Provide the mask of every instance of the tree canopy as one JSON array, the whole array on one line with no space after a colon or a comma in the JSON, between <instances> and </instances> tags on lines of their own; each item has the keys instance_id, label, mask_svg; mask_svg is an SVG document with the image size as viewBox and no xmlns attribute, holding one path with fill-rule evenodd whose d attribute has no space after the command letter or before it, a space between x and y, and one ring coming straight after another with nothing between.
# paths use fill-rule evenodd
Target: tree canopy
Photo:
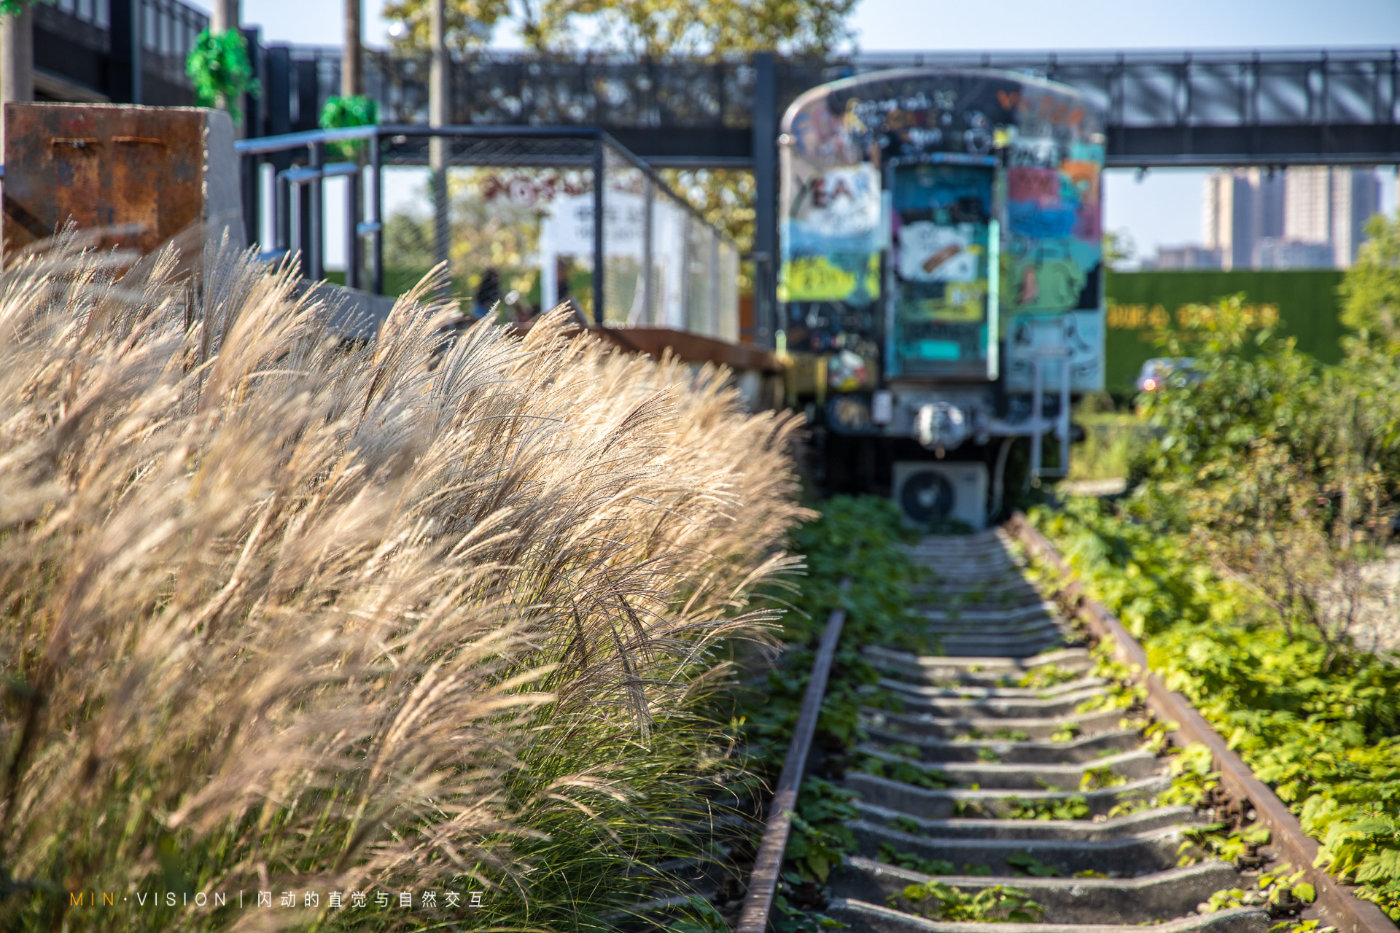
<instances>
[{"instance_id":1,"label":"tree canopy","mask_svg":"<svg viewBox=\"0 0 1400 933\"><path fill-rule=\"evenodd\" d=\"M859 0L447 0L448 45L458 50L489 45L514 32L529 50L548 54L587 51L653 57L718 55L770 49L786 54L821 54L850 47L853 38L848 21ZM407 27L395 43L400 50L423 50L429 45L430 0L385 0L384 18L401 22Z\"/></svg>"}]
</instances>

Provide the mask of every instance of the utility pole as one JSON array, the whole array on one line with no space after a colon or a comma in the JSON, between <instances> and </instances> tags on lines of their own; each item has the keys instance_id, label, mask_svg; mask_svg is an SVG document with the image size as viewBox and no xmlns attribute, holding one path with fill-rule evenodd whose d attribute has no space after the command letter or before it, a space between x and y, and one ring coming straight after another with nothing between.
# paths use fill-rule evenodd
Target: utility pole
<instances>
[{"instance_id":1,"label":"utility pole","mask_svg":"<svg viewBox=\"0 0 1400 933\"><path fill-rule=\"evenodd\" d=\"M341 95L346 98L364 94L362 34L362 0L345 0L344 31L344 46L341 77Z\"/></svg>"},{"instance_id":2,"label":"utility pole","mask_svg":"<svg viewBox=\"0 0 1400 933\"><path fill-rule=\"evenodd\" d=\"M211 35L216 36L231 30L239 31L241 27L241 13L239 0L213 0L211 7L211 15L209 28ZM238 120L233 123L235 137L243 137L246 124L244 120ZM229 102L247 115L247 101L241 94L238 100ZM141 30L139 13L137 13L133 29L136 36L136 43L139 48ZM133 65L139 72L140 64ZM134 6L140 0L133 0Z\"/></svg>"},{"instance_id":3,"label":"utility pole","mask_svg":"<svg viewBox=\"0 0 1400 933\"><path fill-rule=\"evenodd\" d=\"M446 45L446 19L445 0L432 0L431 15L431 61L429 85L429 125L435 129L450 123L450 85L449 60ZM438 264L450 261L450 230L449 226L447 173L448 159L448 140L440 136L432 136L429 143L429 159L434 215L434 260ZM451 291L450 280L443 287L443 298Z\"/></svg>"},{"instance_id":4,"label":"utility pole","mask_svg":"<svg viewBox=\"0 0 1400 933\"><path fill-rule=\"evenodd\" d=\"M240 5L239 0L214 0L211 7L211 14L210 31L215 35L231 29L238 29L240 25Z\"/></svg>"}]
</instances>

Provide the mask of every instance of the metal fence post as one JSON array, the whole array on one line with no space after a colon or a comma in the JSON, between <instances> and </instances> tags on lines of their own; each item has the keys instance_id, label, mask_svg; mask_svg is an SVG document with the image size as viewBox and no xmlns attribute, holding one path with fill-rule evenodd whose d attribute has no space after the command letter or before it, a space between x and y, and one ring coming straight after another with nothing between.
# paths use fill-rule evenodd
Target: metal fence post
<instances>
[{"instance_id":1,"label":"metal fence post","mask_svg":"<svg viewBox=\"0 0 1400 933\"><path fill-rule=\"evenodd\" d=\"M720 232L713 228L710 232L709 260L711 271L707 293L708 305L707 324L704 336L719 337L721 332L720 317L720 290L723 286L718 274L720 270Z\"/></svg>"},{"instance_id":2,"label":"metal fence post","mask_svg":"<svg viewBox=\"0 0 1400 933\"><path fill-rule=\"evenodd\" d=\"M1030 478L1039 481L1042 471L1043 405L1043 371L1042 358L1037 355L1032 360L1032 421Z\"/></svg>"},{"instance_id":3,"label":"metal fence post","mask_svg":"<svg viewBox=\"0 0 1400 933\"><path fill-rule=\"evenodd\" d=\"M310 246L307 277L314 281L324 279L323 180L320 176L308 181L310 192L309 216L307 225L310 232ZM319 141L310 144L310 155L309 168L320 171L324 164L324 144Z\"/></svg>"},{"instance_id":4,"label":"metal fence post","mask_svg":"<svg viewBox=\"0 0 1400 933\"><path fill-rule=\"evenodd\" d=\"M277 171L274 175L273 188L273 210L274 214L273 231L274 250L278 252L288 252L291 248L291 211L290 207L291 185L281 172Z\"/></svg>"},{"instance_id":5,"label":"metal fence post","mask_svg":"<svg viewBox=\"0 0 1400 933\"><path fill-rule=\"evenodd\" d=\"M267 47L265 51L265 65L267 77L264 87L264 105L266 116L266 124L269 135L278 135L292 132L291 106L292 94L292 75L290 49L284 45ZM272 163L278 171L288 168L291 164L290 153L286 152L268 153L264 158Z\"/></svg>"},{"instance_id":6,"label":"metal fence post","mask_svg":"<svg viewBox=\"0 0 1400 933\"><path fill-rule=\"evenodd\" d=\"M345 176L346 186L346 204L345 231L347 252L345 274L347 287L357 289L361 287L362 277L361 272L362 252L359 234L361 205L360 188L363 178L363 172L358 170Z\"/></svg>"},{"instance_id":7,"label":"metal fence post","mask_svg":"<svg viewBox=\"0 0 1400 933\"><path fill-rule=\"evenodd\" d=\"M370 205L370 215L369 220L373 226L371 233L371 290L376 294L384 294L383 235L383 176L381 142L381 137L377 131L370 141L370 164L373 177L373 195Z\"/></svg>"},{"instance_id":8,"label":"metal fence post","mask_svg":"<svg viewBox=\"0 0 1400 933\"><path fill-rule=\"evenodd\" d=\"M440 297L447 298L452 292L450 264L451 256L451 240L448 178L449 148L448 140L439 132L429 137L429 163L432 182L434 229L434 264L447 263L449 270L440 292ZM428 98L430 126L440 129L452 122L451 89L451 61L446 45L446 19L445 0L431 0L431 54Z\"/></svg>"},{"instance_id":9,"label":"metal fence post","mask_svg":"<svg viewBox=\"0 0 1400 933\"><path fill-rule=\"evenodd\" d=\"M643 219L643 243L642 247L643 265L641 280L642 294L643 324L654 326L660 323L657 318L659 309L654 290L653 256L655 185L649 174L643 173L645 211Z\"/></svg>"},{"instance_id":10,"label":"metal fence post","mask_svg":"<svg viewBox=\"0 0 1400 933\"><path fill-rule=\"evenodd\" d=\"M245 156L239 160L244 226L248 242L262 242L263 200L261 186L261 157ZM245 138L254 138L266 132L265 107L258 97L246 93L239 99L244 113L241 136ZM262 85L266 85L266 60L258 27L241 29L241 33L247 45L253 76ZM240 127L235 123L235 134L239 133Z\"/></svg>"},{"instance_id":11,"label":"metal fence post","mask_svg":"<svg viewBox=\"0 0 1400 933\"><path fill-rule=\"evenodd\" d=\"M1059 390L1059 408L1057 420L1057 432L1059 463L1057 464L1060 476L1068 477L1071 451L1071 404L1072 360L1067 352L1062 359L1062 380Z\"/></svg>"},{"instance_id":12,"label":"metal fence post","mask_svg":"<svg viewBox=\"0 0 1400 933\"><path fill-rule=\"evenodd\" d=\"M110 24L110 73L108 91L114 101L126 100L138 104L142 102L142 0L110 0L109 10Z\"/></svg>"},{"instance_id":13,"label":"metal fence post","mask_svg":"<svg viewBox=\"0 0 1400 933\"><path fill-rule=\"evenodd\" d=\"M315 59L300 59L295 62L297 117L292 130L297 131L306 131L318 129L319 124L319 110L320 104L317 68Z\"/></svg>"},{"instance_id":14,"label":"metal fence post","mask_svg":"<svg viewBox=\"0 0 1400 933\"><path fill-rule=\"evenodd\" d=\"M604 322L605 278L605 245L604 226L606 205L604 196L605 178L605 142L599 137L595 137L593 165L593 212L594 216L592 294L594 317L595 323L601 326Z\"/></svg>"},{"instance_id":15,"label":"metal fence post","mask_svg":"<svg viewBox=\"0 0 1400 933\"><path fill-rule=\"evenodd\" d=\"M261 95L244 94L239 101L243 112L243 134L245 138L254 138L267 134L264 113L266 106ZM261 30L257 27L250 27L239 30L245 41L253 77L261 86L266 87L267 81L265 50L261 42Z\"/></svg>"}]
</instances>

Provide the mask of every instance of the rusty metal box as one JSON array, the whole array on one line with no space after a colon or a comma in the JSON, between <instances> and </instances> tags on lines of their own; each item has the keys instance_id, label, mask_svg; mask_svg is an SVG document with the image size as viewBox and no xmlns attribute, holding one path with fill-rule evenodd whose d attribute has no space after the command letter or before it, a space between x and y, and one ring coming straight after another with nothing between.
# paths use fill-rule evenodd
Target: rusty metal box
<instances>
[{"instance_id":1,"label":"rusty metal box","mask_svg":"<svg viewBox=\"0 0 1400 933\"><path fill-rule=\"evenodd\" d=\"M179 236L221 219L226 226L237 216L237 243L243 243L231 122L223 112L191 108L167 108L115 105L5 103L4 108L4 147L3 214L0 231L5 256L52 235L69 221L97 234L101 245L134 248L146 253Z\"/></svg>"}]
</instances>

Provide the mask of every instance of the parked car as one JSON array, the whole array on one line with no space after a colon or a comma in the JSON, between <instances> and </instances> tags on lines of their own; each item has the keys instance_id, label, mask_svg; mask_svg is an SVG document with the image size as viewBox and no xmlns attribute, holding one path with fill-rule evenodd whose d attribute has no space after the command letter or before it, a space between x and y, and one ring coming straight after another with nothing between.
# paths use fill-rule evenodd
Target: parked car
<instances>
[{"instance_id":1,"label":"parked car","mask_svg":"<svg viewBox=\"0 0 1400 933\"><path fill-rule=\"evenodd\" d=\"M1144 362L1136 382L1136 387L1139 392L1155 392L1168 384L1188 386L1201 382L1203 375L1196 365L1194 358L1182 357L1170 357L1168 358L1153 358Z\"/></svg>"}]
</instances>

